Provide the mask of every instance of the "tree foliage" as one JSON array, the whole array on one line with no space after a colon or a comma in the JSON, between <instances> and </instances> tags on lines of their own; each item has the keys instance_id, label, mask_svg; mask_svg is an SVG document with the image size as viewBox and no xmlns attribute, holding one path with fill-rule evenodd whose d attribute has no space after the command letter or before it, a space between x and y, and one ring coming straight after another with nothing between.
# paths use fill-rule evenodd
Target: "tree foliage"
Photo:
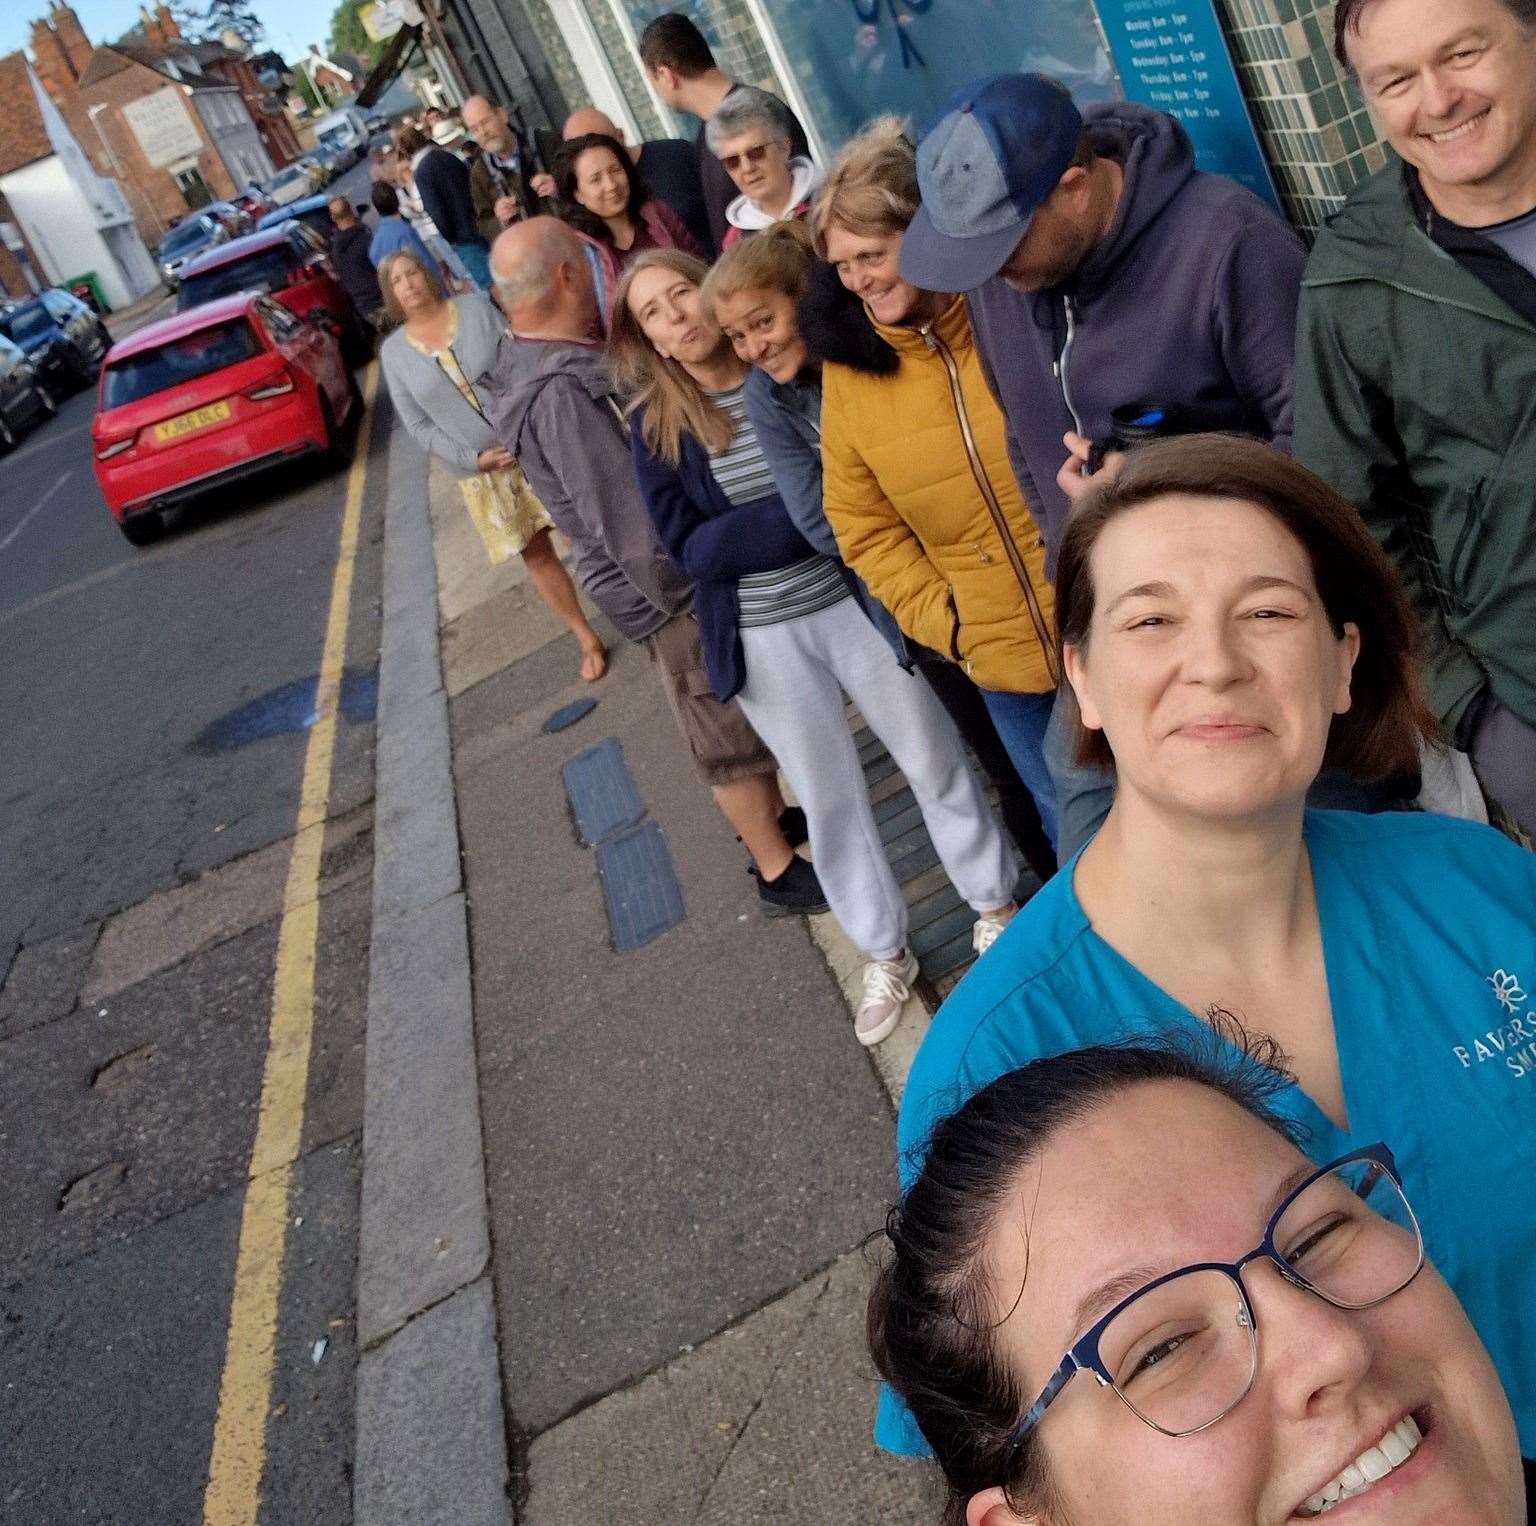
<instances>
[{"instance_id":1,"label":"tree foliage","mask_svg":"<svg viewBox=\"0 0 1536 1526\"><path fill-rule=\"evenodd\" d=\"M358 13L374 0L342 0L331 17L330 45L333 51L353 54L371 64L376 63L388 43L376 42L368 36Z\"/></svg>"},{"instance_id":2,"label":"tree foliage","mask_svg":"<svg viewBox=\"0 0 1536 1526\"><path fill-rule=\"evenodd\" d=\"M199 8L189 9L194 35L216 41L226 29L233 29L242 35L249 44L256 44L264 35L265 29L250 0L208 0Z\"/></svg>"}]
</instances>

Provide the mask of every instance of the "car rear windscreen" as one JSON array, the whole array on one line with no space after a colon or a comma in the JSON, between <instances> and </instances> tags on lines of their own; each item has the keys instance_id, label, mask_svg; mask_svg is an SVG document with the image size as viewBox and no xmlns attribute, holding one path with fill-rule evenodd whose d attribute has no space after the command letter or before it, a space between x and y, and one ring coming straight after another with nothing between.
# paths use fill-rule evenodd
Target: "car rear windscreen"
<instances>
[{"instance_id":1,"label":"car rear windscreen","mask_svg":"<svg viewBox=\"0 0 1536 1526\"><path fill-rule=\"evenodd\" d=\"M262 347L249 322L242 317L170 341L154 349L141 351L110 361L104 373L102 407L108 409L129 404L262 354Z\"/></svg>"},{"instance_id":2,"label":"car rear windscreen","mask_svg":"<svg viewBox=\"0 0 1536 1526\"><path fill-rule=\"evenodd\" d=\"M295 266L294 256L288 244L280 244L184 277L177 299L178 311L184 311L215 299L248 290L266 294L280 290L290 284Z\"/></svg>"},{"instance_id":3,"label":"car rear windscreen","mask_svg":"<svg viewBox=\"0 0 1536 1526\"><path fill-rule=\"evenodd\" d=\"M4 317L2 326L7 335L23 346L46 337L55 329L54 321L41 303L32 303L17 309Z\"/></svg>"},{"instance_id":4,"label":"car rear windscreen","mask_svg":"<svg viewBox=\"0 0 1536 1526\"><path fill-rule=\"evenodd\" d=\"M205 227L198 223L189 223L172 229L160 245L159 253L162 258L174 256L206 240L208 235Z\"/></svg>"}]
</instances>

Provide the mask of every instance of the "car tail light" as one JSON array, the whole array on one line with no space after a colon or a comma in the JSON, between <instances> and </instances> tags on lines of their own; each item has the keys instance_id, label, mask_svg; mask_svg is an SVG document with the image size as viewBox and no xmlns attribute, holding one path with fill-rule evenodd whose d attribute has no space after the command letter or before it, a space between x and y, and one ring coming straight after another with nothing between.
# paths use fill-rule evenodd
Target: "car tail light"
<instances>
[{"instance_id":1,"label":"car tail light","mask_svg":"<svg viewBox=\"0 0 1536 1526\"><path fill-rule=\"evenodd\" d=\"M293 392L295 387L294 377L285 370L253 387L246 389L243 395L252 401L261 401Z\"/></svg>"},{"instance_id":2,"label":"car tail light","mask_svg":"<svg viewBox=\"0 0 1536 1526\"><path fill-rule=\"evenodd\" d=\"M112 441L100 446L96 450L96 456L98 460L107 460L112 458L129 448L134 442L136 436L129 436L122 439Z\"/></svg>"}]
</instances>

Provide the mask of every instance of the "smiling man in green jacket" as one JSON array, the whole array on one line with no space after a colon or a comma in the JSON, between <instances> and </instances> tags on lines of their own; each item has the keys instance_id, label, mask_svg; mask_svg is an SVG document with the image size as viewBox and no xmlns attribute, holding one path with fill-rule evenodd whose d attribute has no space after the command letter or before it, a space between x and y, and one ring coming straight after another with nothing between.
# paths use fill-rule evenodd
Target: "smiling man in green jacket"
<instances>
[{"instance_id":1,"label":"smiling man in green jacket","mask_svg":"<svg viewBox=\"0 0 1536 1526\"><path fill-rule=\"evenodd\" d=\"M1349 496L1394 559L1421 619L1429 696L1449 739L1469 753L1486 794L1536 836L1536 0L1338 0L1336 20L1338 56L1356 74L1375 123L1399 157L1357 191L1321 234L1303 278L1296 382L1295 456Z\"/></svg>"}]
</instances>

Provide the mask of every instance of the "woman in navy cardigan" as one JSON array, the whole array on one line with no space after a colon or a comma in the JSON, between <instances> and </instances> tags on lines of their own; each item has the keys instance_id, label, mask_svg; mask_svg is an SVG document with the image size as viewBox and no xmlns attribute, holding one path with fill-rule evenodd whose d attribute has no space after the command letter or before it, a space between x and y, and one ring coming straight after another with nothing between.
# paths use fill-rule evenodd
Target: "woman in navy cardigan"
<instances>
[{"instance_id":1,"label":"woman in navy cardigan","mask_svg":"<svg viewBox=\"0 0 1536 1526\"><path fill-rule=\"evenodd\" d=\"M919 968L907 945L907 907L884 853L846 713L846 694L892 753L920 804L931 838L954 884L981 916L1002 924L1011 916L1018 863L971 771L954 725L929 689L904 669L857 602L844 564L812 546L791 521L747 413L744 392L748 371L700 300L704 262L673 249L642 254L620 285L609 343L611 364L635 398L630 425L638 481L662 541L696 585L695 604L712 685L720 699L734 697L776 757L806 813L809 838L825 897L845 930L868 957L854 1031L863 1045L879 1043L895 1029Z\"/></svg>"}]
</instances>

